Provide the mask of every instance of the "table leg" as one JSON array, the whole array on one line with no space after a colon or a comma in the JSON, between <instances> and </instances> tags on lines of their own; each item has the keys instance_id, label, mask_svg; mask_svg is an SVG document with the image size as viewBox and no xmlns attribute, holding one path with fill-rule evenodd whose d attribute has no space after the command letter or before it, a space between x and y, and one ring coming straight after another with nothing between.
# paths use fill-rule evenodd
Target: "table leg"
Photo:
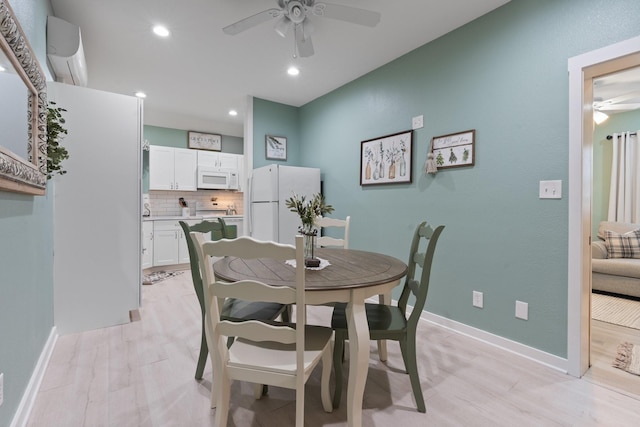
<instances>
[{"instance_id":1,"label":"table leg","mask_svg":"<svg viewBox=\"0 0 640 427\"><path fill-rule=\"evenodd\" d=\"M378 340L377 343L378 347L379 359L383 362L387 361L387 340ZM379 303L381 304L390 305L391 299L391 292L387 292L379 295Z\"/></svg>"},{"instance_id":2,"label":"table leg","mask_svg":"<svg viewBox=\"0 0 640 427\"><path fill-rule=\"evenodd\" d=\"M349 346L350 355L349 358L349 371L347 401L347 409L348 425L351 427L362 427L362 408L364 388L365 387L369 363L369 347L370 337L364 304L364 294L363 290L357 289L351 290L351 297L346 309L347 320L348 324Z\"/></svg>"}]
</instances>

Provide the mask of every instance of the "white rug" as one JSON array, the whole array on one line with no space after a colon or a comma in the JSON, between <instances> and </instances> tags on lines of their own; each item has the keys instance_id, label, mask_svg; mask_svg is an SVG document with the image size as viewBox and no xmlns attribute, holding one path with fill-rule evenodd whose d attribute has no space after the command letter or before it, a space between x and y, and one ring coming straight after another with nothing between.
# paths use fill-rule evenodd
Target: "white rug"
<instances>
[{"instance_id":1,"label":"white rug","mask_svg":"<svg viewBox=\"0 0 640 427\"><path fill-rule=\"evenodd\" d=\"M636 329L640 329L640 301L637 301L600 294L592 293L592 319Z\"/></svg>"}]
</instances>

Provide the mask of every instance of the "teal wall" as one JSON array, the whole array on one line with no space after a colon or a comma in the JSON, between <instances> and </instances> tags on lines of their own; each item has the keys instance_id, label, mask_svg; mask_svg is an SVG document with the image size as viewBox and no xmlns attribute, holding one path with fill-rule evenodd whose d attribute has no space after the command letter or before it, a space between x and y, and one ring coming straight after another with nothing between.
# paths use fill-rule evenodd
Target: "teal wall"
<instances>
[{"instance_id":1,"label":"teal wall","mask_svg":"<svg viewBox=\"0 0 640 427\"><path fill-rule=\"evenodd\" d=\"M299 165L301 161L302 143L300 135L299 116L299 109L294 107L257 98L253 99L253 167L256 168L270 164ZM287 137L287 161L266 159L265 139L266 135Z\"/></svg>"},{"instance_id":2,"label":"teal wall","mask_svg":"<svg viewBox=\"0 0 640 427\"><path fill-rule=\"evenodd\" d=\"M301 147L299 165L322 168L326 200L336 208L335 217L352 216L351 246L385 253L405 259L414 225L424 219L446 226L437 250L427 311L562 357L567 357L568 139L568 58L639 35L640 2L633 0L602 1L594 0L513 0L506 5L298 109ZM413 132L413 183L361 188L358 178L361 141L410 129L412 116L424 115L424 127ZM434 176L421 172L432 136L476 129L476 166L442 170ZM561 200L540 200L538 196L539 180L563 180L564 196ZM256 152L260 153L259 137L268 126L272 105L254 109ZM530 304L528 322L514 317L516 299ZM472 290L484 291L484 309L472 308ZM295 126L293 112L286 126Z\"/></svg>"},{"instance_id":3,"label":"teal wall","mask_svg":"<svg viewBox=\"0 0 640 427\"><path fill-rule=\"evenodd\" d=\"M597 234L599 221L607 221L612 154L612 141L605 139L607 135L629 131L636 131L640 130L640 110L610 115L608 120L601 124L595 127L593 138L593 190L592 213L592 231L594 238Z\"/></svg>"},{"instance_id":4,"label":"teal wall","mask_svg":"<svg viewBox=\"0 0 640 427\"><path fill-rule=\"evenodd\" d=\"M153 145L166 146L178 148L188 148L188 131L184 130L146 125L143 126L143 139L148 140L149 144ZM221 151L234 154L243 154L243 138L226 135L221 135ZM143 193L148 192L149 186L149 155L148 151L143 151L143 167L142 172Z\"/></svg>"},{"instance_id":5,"label":"teal wall","mask_svg":"<svg viewBox=\"0 0 640 427\"><path fill-rule=\"evenodd\" d=\"M53 185L49 183L46 196L30 196L0 191L0 373L4 373L4 402L0 409L0 426L9 426L15 413L53 326ZM46 17L51 8L48 0L10 0L10 5L14 11L41 65L46 69L46 50L45 31Z\"/></svg>"}]
</instances>

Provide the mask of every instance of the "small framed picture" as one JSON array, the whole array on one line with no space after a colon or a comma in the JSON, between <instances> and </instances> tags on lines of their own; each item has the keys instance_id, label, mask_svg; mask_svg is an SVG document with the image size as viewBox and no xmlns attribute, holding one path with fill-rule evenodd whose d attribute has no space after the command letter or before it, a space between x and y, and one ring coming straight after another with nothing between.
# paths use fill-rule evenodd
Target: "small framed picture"
<instances>
[{"instance_id":1,"label":"small framed picture","mask_svg":"<svg viewBox=\"0 0 640 427\"><path fill-rule=\"evenodd\" d=\"M287 160L287 141L286 137L282 137L276 136L266 135L265 148L266 146L266 159L275 160Z\"/></svg>"},{"instance_id":2,"label":"small framed picture","mask_svg":"<svg viewBox=\"0 0 640 427\"><path fill-rule=\"evenodd\" d=\"M188 134L188 147L194 149L217 151L221 151L221 136L219 135L201 133L189 131Z\"/></svg>"},{"instance_id":3,"label":"small framed picture","mask_svg":"<svg viewBox=\"0 0 640 427\"><path fill-rule=\"evenodd\" d=\"M475 159L475 129L447 135L433 137L432 142L432 150L438 169L450 168L466 166L473 166Z\"/></svg>"}]
</instances>

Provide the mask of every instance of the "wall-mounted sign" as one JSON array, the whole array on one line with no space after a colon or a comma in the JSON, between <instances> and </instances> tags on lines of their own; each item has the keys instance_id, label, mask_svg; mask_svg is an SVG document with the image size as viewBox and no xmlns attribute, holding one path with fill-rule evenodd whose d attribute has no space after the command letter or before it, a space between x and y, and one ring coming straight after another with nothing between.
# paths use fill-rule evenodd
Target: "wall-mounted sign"
<instances>
[{"instance_id":1,"label":"wall-mounted sign","mask_svg":"<svg viewBox=\"0 0 640 427\"><path fill-rule=\"evenodd\" d=\"M217 151L221 151L221 136L219 135L201 133L189 131L188 134L188 148L207 150Z\"/></svg>"},{"instance_id":2,"label":"wall-mounted sign","mask_svg":"<svg viewBox=\"0 0 640 427\"><path fill-rule=\"evenodd\" d=\"M470 166L474 165L475 153L475 129L462 132L441 136L433 137L432 142L432 150L438 169L466 166Z\"/></svg>"}]
</instances>

